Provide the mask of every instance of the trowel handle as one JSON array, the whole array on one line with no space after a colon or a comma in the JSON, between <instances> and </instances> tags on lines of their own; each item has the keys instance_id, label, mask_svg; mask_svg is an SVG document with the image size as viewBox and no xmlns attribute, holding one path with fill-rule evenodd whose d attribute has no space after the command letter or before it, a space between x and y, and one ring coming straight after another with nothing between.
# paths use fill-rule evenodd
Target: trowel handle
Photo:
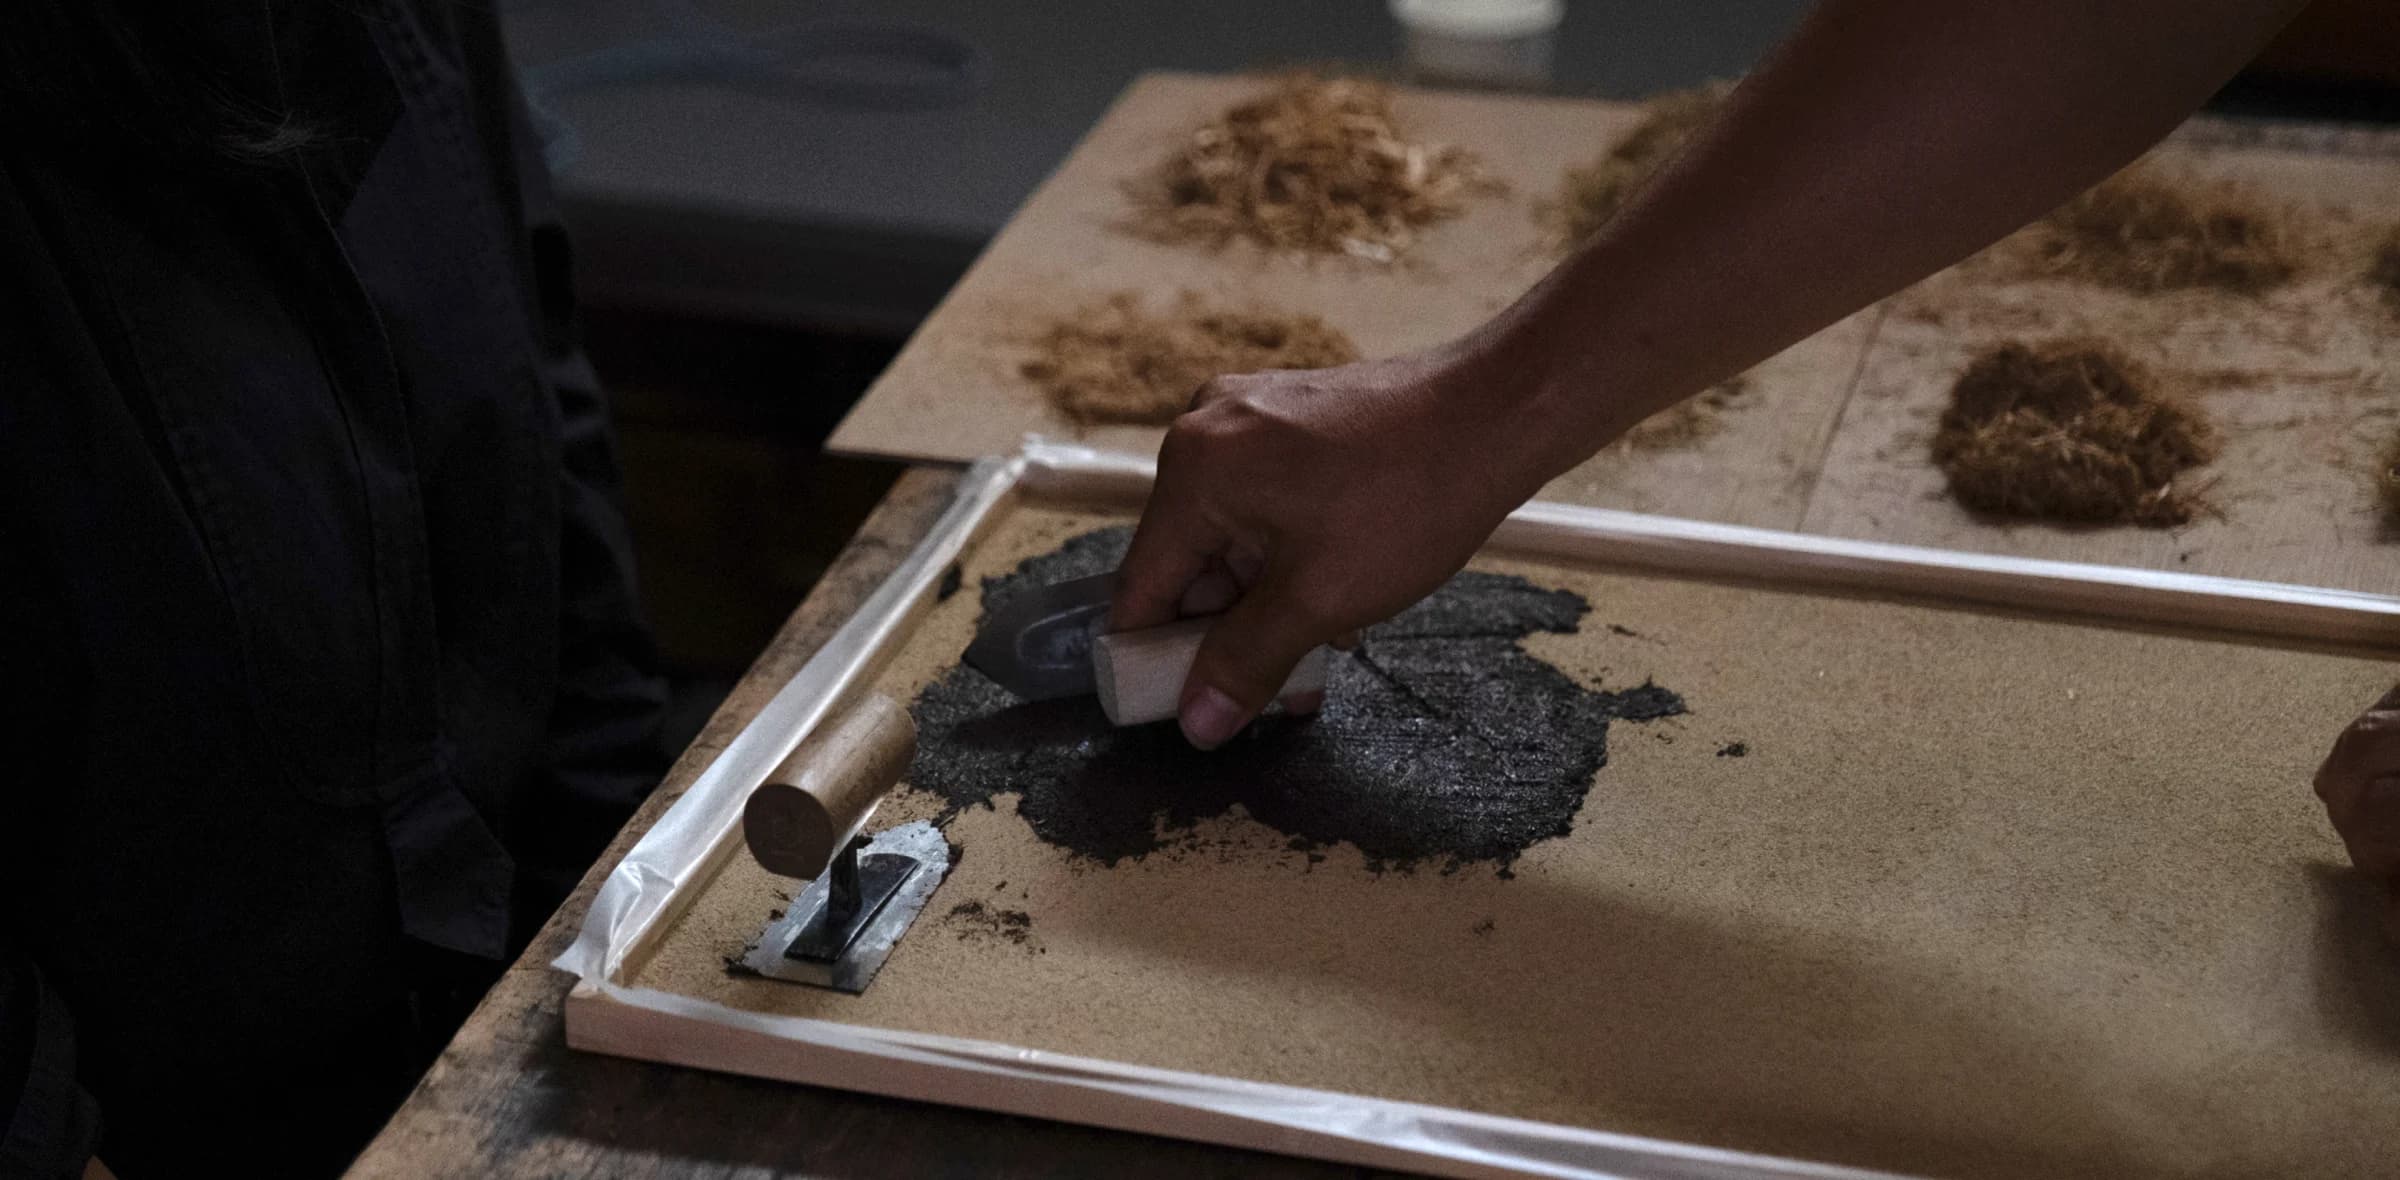
<instances>
[{"instance_id":1,"label":"trowel handle","mask_svg":"<svg viewBox=\"0 0 2400 1180\"><path fill-rule=\"evenodd\" d=\"M1104 714L1117 726L1140 725L1177 716L1180 695L1204 637L1216 617L1190 618L1143 630L1102 634L1093 640L1092 659L1096 689ZM1328 650L1323 646L1308 651L1275 695L1279 698L1323 690L1326 686Z\"/></svg>"},{"instance_id":2,"label":"trowel handle","mask_svg":"<svg viewBox=\"0 0 2400 1180\"><path fill-rule=\"evenodd\" d=\"M914 756L916 732L909 712L887 697L870 695L835 724L823 726L795 749L749 796L742 819L745 841L755 859L771 873L794 878L816 878L863 823L878 801L894 786Z\"/></svg>"}]
</instances>

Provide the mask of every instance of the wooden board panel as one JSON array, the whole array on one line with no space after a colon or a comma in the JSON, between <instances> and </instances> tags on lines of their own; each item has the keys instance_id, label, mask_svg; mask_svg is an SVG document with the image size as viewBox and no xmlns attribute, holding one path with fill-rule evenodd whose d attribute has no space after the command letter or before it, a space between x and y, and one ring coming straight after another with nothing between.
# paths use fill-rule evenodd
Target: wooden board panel
<instances>
[{"instance_id":1,"label":"wooden board panel","mask_svg":"<svg viewBox=\"0 0 2400 1180\"><path fill-rule=\"evenodd\" d=\"M2316 274L2258 299L2196 291L2141 298L2081 284L2014 275L1998 249L1931 279L1892 300L1837 431L1804 522L1806 531L2017 555L2148 567L2382 592L2400 588L2400 533L2382 516L2374 485L2376 462L2400 430L2400 318L2356 278L2366 268L2370 232L2400 225L2400 157L2339 151L2339 136L2312 147L2181 142L2156 153L2168 170L2247 183L2323 221L2326 259ZM1996 521L1971 514L1951 500L1928 443L1954 380L1973 355L2001 340L2069 337L2107 338L2197 393L2197 401L2224 430L2224 453L2202 474L2221 513L2172 530L2062 527Z\"/></svg>"},{"instance_id":2,"label":"wooden board panel","mask_svg":"<svg viewBox=\"0 0 2400 1180\"><path fill-rule=\"evenodd\" d=\"M2392 1156L2400 1091L2400 962L2375 939L2373 910L2305 786L2325 741L2400 673L2387 661L1926 608L1488 561L1598 604L1579 635L1536 637L1527 648L1581 680L1616 689L1652 680L1685 694L1689 716L1619 727L1572 835L1536 845L1505 880L1487 869L1377 873L1345 846L1314 862L1279 833L1237 815L1205 823L1201 844L1104 869L1037 840L1008 803L960 815L949 830L965 857L871 991L855 998L726 974L721 966L782 902L776 883L739 858L703 892L632 984L750 1008L1832 1160L1957 1175L2380 1175ZM964 591L936 607L878 686L905 699L951 666L976 618L978 580L1107 519L1026 507L1001 523L965 564ZM966 900L1026 911L1025 939L1001 937L950 912ZM886 806L885 823L931 814L932 800L907 793Z\"/></svg>"},{"instance_id":3,"label":"wooden board panel","mask_svg":"<svg viewBox=\"0 0 2400 1180\"><path fill-rule=\"evenodd\" d=\"M1028 431L1146 456L1156 450L1157 428L1105 427L1082 432L1052 410L1019 371L1044 323L1118 290L1137 290L1163 309L1181 292L1320 314L1374 357L1439 344L1484 321L1545 273L1558 254L1535 209L1555 194L1563 170L1593 158L1639 117L1629 104L1404 90L1397 113L1413 138L1471 146L1512 190L1502 198L1473 201L1464 217L1434 226L1401 265L1274 256L1240 245L1221 252L1145 242L1109 228L1127 211L1120 187L1184 141L1192 128L1258 88L1254 79L1154 73L1137 82L1013 219L833 435L836 450L945 461L1013 451ZM1723 415L1724 429L1683 447L1607 452L1544 490L1546 498L1771 527L1797 526L1814 469L1870 334L1871 312L1796 346L1755 371L1747 396Z\"/></svg>"}]
</instances>

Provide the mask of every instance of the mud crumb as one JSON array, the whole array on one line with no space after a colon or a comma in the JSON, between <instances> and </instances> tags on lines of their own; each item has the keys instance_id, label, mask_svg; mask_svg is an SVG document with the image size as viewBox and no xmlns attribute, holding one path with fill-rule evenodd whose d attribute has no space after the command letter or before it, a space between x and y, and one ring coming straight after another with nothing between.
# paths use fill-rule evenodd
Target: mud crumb
<instances>
[{"instance_id":1,"label":"mud crumb","mask_svg":"<svg viewBox=\"0 0 2400 1180\"><path fill-rule=\"evenodd\" d=\"M2036 344L2007 342L1978 355L1960 376L1931 445L1934 462L1946 474L1952 494L1969 509L2006 516L2088 524L2180 525L2207 509L2200 486L2180 477L2216 457L2219 435L2197 408L2170 394L2154 374L2105 342L2082 340Z\"/></svg>"},{"instance_id":2,"label":"mud crumb","mask_svg":"<svg viewBox=\"0 0 2400 1180\"><path fill-rule=\"evenodd\" d=\"M946 569L937 587L937 602L946 601L962 588L963 580L963 570L959 563L953 561Z\"/></svg>"},{"instance_id":3,"label":"mud crumb","mask_svg":"<svg viewBox=\"0 0 2400 1180\"><path fill-rule=\"evenodd\" d=\"M1750 752L1747 743L1743 741L1733 741L1722 746L1715 752L1715 756L1722 758L1737 758L1746 757Z\"/></svg>"},{"instance_id":4,"label":"mud crumb","mask_svg":"<svg viewBox=\"0 0 2400 1180\"><path fill-rule=\"evenodd\" d=\"M1609 220L1699 131L1713 121L1733 87L1731 82L1713 82L1706 85L1658 94L1644 102L1642 120L1591 164L1567 172L1560 195L1541 211L1564 247L1571 248L1590 237Z\"/></svg>"},{"instance_id":5,"label":"mud crumb","mask_svg":"<svg viewBox=\"0 0 2400 1180\"><path fill-rule=\"evenodd\" d=\"M1496 930L1496 921L1492 918L1488 917L1475 924L1470 931L1479 936L1488 936Z\"/></svg>"},{"instance_id":6,"label":"mud crumb","mask_svg":"<svg viewBox=\"0 0 2400 1180\"><path fill-rule=\"evenodd\" d=\"M1639 637L1639 633L1620 624L1612 623L1607 625L1610 632L1616 635L1624 637Z\"/></svg>"},{"instance_id":7,"label":"mud crumb","mask_svg":"<svg viewBox=\"0 0 2400 1180\"><path fill-rule=\"evenodd\" d=\"M1473 153L1459 147L1409 141L1395 119L1393 89L1373 80L1293 72L1268 81L1265 91L1214 116L1150 171L1125 185L1134 209L1123 228L1153 241L1221 248L1239 239L1273 251L1344 255L1388 263L1409 249L1424 228L1461 214L1469 196L1500 191Z\"/></svg>"},{"instance_id":8,"label":"mud crumb","mask_svg":"<svg viewBox=\"0 0 2400 1180\"><path fill-rule=\"evenodd\" d=\"M1163 425L1184 411L1201 384L1214 377L1274 370L1327 368L1360 359L1351 338L1315 315L1286 313L1258 306L1232 307L1210 305L1187 291L1169 313L1152 314L1134 292L1121 292L1048 323L1035 342L1035 356L1019 366L1020 374L1040 387L1050 404L1069 420L1085 426L1109 423Z\"/></svg>"},{"instance_id":9,"label":"mud crumb","mask_svg":"<svg viewBox=\"0 0 2400 1180\"><path fill-rule=\"evenodd\" d=\"M2292 225L2294 214L2241 185L2174 175L2153 164L2139 162L2076 196L2010 240L2024 268L2039 276L2083 281L2141 294L2203 287L2250 296L2281 286L2301 271L2305 250Z\"/></svg>"},{"instance_id":10,"label":"mud crumb","mask_svg":"<svg viewBox=\"0 0 2400 1180\"><path fill-rule=\"evenodd\" d=\"M1032 937L1032 918L1027 911L989 907L979 900L969 900L953 906L946 916L957 927L956 936L963 941L982 939L1004 941L1017 946L1026 946Z\"/></svg>"}]
</instances>

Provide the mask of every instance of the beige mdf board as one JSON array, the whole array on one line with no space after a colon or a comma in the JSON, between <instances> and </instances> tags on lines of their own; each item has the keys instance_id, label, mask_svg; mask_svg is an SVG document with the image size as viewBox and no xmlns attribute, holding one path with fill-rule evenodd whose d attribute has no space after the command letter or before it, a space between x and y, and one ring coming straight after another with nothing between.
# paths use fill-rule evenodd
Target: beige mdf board
<instances>
[{"instance_id":1,"label":"beige mdf board","mask_svg":"<svg viewBox=\"0 0 2400 1180\"><path fill-rule=\"evenodd\" d=\"M1398 264L1270 254L1240 243L1221 251L1148 242L1114 229L1129 209L1121 187L1175 149L1204 121L1261 88L1257 78L1154 73L1137 80L1008 224L841 425L828 444L837 451L959 462L1013 451L1028 432L1139 456L1156 453L1159 428L1110 426L1082 430L1054 411L1020 370L1045 324L1118 291L1133 291L1161 311L1187 290L1213 300L1316 314L1348 334L1366 357L1394 355L1440 343L1486 320L1536 281L1559 257L1558 244L1537 215L1569 167L1588 163L1639 119L1638 108L1623 103L1403 89L1395 113L1411 139L1469 146L1510 189L1504 196L1469 200L1464 216L1429 227ZM1709 434L1676 445L1610 450L1554 482L1541 494L1550 499L1776 528L1794 527L1872 323L1870 312L1836 326L1760 365Z\"/></svg>"},{"instance_id":2,"label":"beige mdf board","mask_svg":"<svg viewBox=\"0 0 2400 1180\"><path fill-rule=\"evenodd\" d=\"M2126 565L2389 593L2400 588L2400 533L2381 511L2374 482L2379 460L2400 434L2400 314L2360 282L2374 235L2400 226L2400 136L2326 134L2253 143L2186 134L2154 153L2168 173L2238 181L2298 211L2321 237L2315 268L2291 285L2255 298L2206 291L2134 296L2078 282L2026 278L2008 263L2006 244L1891 299L1844 413L1801 527L1813 533L2032 557ZM1930 440L1956 378L1973 356L2003 340L2108 339L2186 390L2223 431L2223 454L2198 474L2219 512L2172 529L2066 527L1986 518L1958 506L1930 457Z\"/></svg>"},{"instance_id":3,"label":"beige mdf board","mask_svg":"<svg viewBox=\"0 0 2400 1180\"><path fill-rule=\"evenodd\" d=\"M622 984L720 1015L682 1023L583 987L569 1006L570 1042L588 1048L1375 1163L1397 1162L1371 1138L1337 1146L1125 1097L1128 1070L1296 1087L1837 1164L1950 1176L2385 1176L2400 1140L2400 957L2377 939L2373 888L2348 872L2307 781L2339 727L2400 677L2388 599L2377 642L2295 646L1649 575L1496 555L1475 564L1581 593L1595 608L1576 635L1536 635L1525 648L1580 681L1614 690L1652 680L1684 695L1688 715L1613 728L1609 756L1568 835L1533 845L1506 878L1486 867L1378 871L1344 844L1315 859L1240 813L1209 820L1174 848L1107 867L1040 841L1006 795L947 824L962 859L868 993L854 998L724 971L791 888L736 855L707 877ZM980 580L1124 514L1031 503L1002 510L961 558L961 591L926 607L871 683L904 702L952 666L976 622ZM953 1061L1068 1060L1081 1097L1037 1100ZM1021 941L957 912L967 902L1025 912ZM903 789L877 823L936 816L934 799ZM772 1028L792 1017L833 1033L787 1043ZM908 1040L897 1052L859 1053L843 1036ZM1505 1174L1419 1159L1451 1176Z\"/></svg>"}]
</instances>

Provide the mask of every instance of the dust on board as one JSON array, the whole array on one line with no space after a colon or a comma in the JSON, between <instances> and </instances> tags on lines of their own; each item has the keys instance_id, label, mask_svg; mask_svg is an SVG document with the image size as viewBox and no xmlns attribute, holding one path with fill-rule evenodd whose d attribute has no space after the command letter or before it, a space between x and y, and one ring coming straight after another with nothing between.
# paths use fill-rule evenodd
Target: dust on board
<instances>
[{"instance_id":1,"label":"dust on board","mask_svg":"<svg viewBox=\"0 0 2400 1180\"><path fill-rule=\"evenodd\" d=\"M1608 756L1564 834L1534 842L1507 864L1380 863L1348 842L1296 847L1289 833L1238 810L1193 819L1183 836L1112 864L1043 838L1008 790L949 818L960 862L873 987L858 998L725 974L720 957L754 935L782 886L738 856L697 899L635 982L742 1007L1858 1164L1942 1174L2380 1174L2389 1148L2374 1129L2400 1102L2400 971L2374 938L2374 916L2306 785L2330 735L2400 675L2393 662L1949 610L1613 575L1539 563L1481 559L1477 571L1579 596L1591 606L1573 631L1533 630L1517 641L1527 656L1596 691L1671 686L1685 712L1611 727ZM980 613L983 581L1122 519L1026 506L995 525L878 685L905 702L950 675ZM885 803L879 825L943 815L952 799L909 788ZM977 927L996 910L1023 914L1024 943Z\"/></svg>"}]
</instances>

